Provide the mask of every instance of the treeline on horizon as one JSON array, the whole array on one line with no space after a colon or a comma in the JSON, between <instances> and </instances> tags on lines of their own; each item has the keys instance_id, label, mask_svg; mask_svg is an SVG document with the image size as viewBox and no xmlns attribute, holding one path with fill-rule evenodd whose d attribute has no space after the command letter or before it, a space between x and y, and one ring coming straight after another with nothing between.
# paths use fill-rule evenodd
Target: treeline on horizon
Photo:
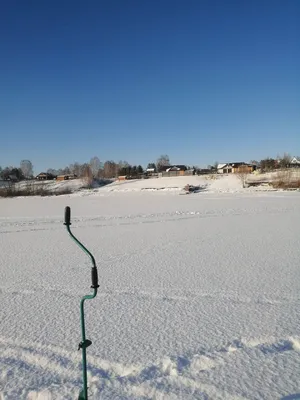
<instances>
[{"instance_id":1,"label":"treeline on horizon","mask_svg":"<svg viewBox=\"0 0 300 400\"><path fill-rule=\"evenodd\" d=\"M46 171L39 171L44 172L54 177L61 175L75 175L79 178L83 177L97 179L108 179L123 175L130 176L138 176L144 174L145 172L144 168L140 165L132 165L126 161L120 161L117 163L113 161L109 161L101 162L98 156L93 156L90 161L82 164L77 162L75 162L63 168L56 169L50 168ZM32 179L38 174L34 175L33 165L30 160L22 160L19 166L7 166L3 168L0 165L0 179L5 180L12 176L19 180ZM268 157L259 161L251 160L250 163L256 165L263 172L286 168L290 165L291 156L287 153L282 156L278 156L276 159ZM171 166L169 155L161 155L156 162L150 163L148 164L146 169L150 169L156 172L160 172L167 166ZM212 165L208 165L206 169L216 170L218 163L217 161ZM192 166L196 171L201 170L200 167Z\"/></svg>"}]
</instances>

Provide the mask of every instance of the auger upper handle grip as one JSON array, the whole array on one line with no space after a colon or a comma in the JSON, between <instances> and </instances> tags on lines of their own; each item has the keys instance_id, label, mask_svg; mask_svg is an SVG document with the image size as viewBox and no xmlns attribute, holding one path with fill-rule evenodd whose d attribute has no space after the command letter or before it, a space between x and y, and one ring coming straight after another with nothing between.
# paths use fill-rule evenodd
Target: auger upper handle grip
<instances>
[{"instance_id":1,"label":"auger upper handle grip","mask_svg":"<svg viewBox=\"0 0 300 400\"><path fill-rule=\"evenodd\" d=\"M68 225L67 226L71 225L71 208L68 206L65 207L64 222L65 220L64 225Z\"/></svg>"},{"instance_id":2,"label":"auger upper handle grip","mask_svg":"<svg viewBox=\"0 0 300 400\"><path fill-rule=\"evenodd\" d=\"M93 266L91 272L92 284L91 288L97 289L99 287L98 280L98 274L96 266Z\"/></svg>"}]
</instances>

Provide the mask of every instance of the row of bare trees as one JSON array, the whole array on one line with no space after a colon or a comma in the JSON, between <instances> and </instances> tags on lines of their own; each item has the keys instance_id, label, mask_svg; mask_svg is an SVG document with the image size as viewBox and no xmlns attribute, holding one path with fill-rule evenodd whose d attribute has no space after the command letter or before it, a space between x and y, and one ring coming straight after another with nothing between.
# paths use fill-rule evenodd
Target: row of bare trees
<instances>
[{"instance_id":1,"label":"row of bare trees","mask_svg":"<svg viewBox=\"0 0 300 400\"><path fill-rule=\"evenodd\" d=\"M50 167L46 172L54 177L60 175L75 175L80 178L97 179L108 179L116 177L119 175L126 175L135 176L143 174L145 169L140 165L132 165L125 161L121 161L117 162L110 160L103 162L100 161L99 157L95 156L90 159L90 162L82 163L75 162L63 168L55 169ZM19 167L5 167L3 170L0 166L0 179L9 180L11 179L16 180L32 179L34 177L33 172L33 166L31 160L22 160ZM159 172L163 166L170 165L170 161L168 155L163 155L158 158L157 162L149 165L153 165L155 170Z\"/></svg>"},{"instance_id":2,"label":"row of bare trees","mask_svg":"<svg viewBox=\"0 0 300 400\"><path fill-rule=\"evenodd\" d=\"M103 164L97 156L91 158L89 163L85 163L81 164L76 162L64 168L56 170L51 168L47 170L47 173L54 175L60 175L73 174L80 178L101 179L108 179L116 177L120 175L138 176L144 173L144 168L140 165L132 165L125 161L120 161L117 163L111 160L105 161ZM156 163L150 163L147 168L152 168L159 173L163 167L170 165L170 160L168 155L163 155L158 158Z\"/></svg>"},{"instance_id":3,"label":"row of bare trees","mask_svg":"<svg viewBox=\"0 0 300 400\"><path fill-rule=\"evenodd\" d=\"M89 163L85 163L81 164L76 162L64 168L56 170L54 169L48 169L47 173L54 175L64 175L71 174L75 175L80 178L97 179L110 179L122 174L126 175L135 174L142 174L144 171L141 165L135 166L130 165L127 161L121 161L117 163L111 160L105 161L103 164L98 157L94 155L91 159Z\"/></svg>"},{"instance_id":4,"label":"row of bare trees","mask_svg":"<svg viewBox=\"0 0 300 400\"><path fill-rule=\"evenodd\" d=\"M5 180L20 180L29 179L33 178L33 166L31 161L29 160L22 160L19 167L9 166L10 167L5 167L3 170L1 166L0 167L0 179Z\"/></svg>"}]
</instances>

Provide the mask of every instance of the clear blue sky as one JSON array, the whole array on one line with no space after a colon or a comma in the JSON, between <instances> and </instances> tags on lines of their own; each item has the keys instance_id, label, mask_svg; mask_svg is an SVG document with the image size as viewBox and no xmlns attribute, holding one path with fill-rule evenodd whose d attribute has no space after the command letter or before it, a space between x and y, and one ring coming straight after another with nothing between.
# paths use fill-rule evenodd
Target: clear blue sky
<instances>
[{"instance_id":1,"label":"clear blue sky","mask_svg":"<svg viewBox=\"0 0 300 400\"><path fill-rule=\"evenodd\" d=\"M160 154L169 154L172 163L204 165L218 161L248 161L287 152L300 156L300 1L296 0L206 0L109 0L105 1L9 0L0 5L0 165L19 165L20 159L31 159L36 172L50 168L63 167L75 161L84 162L96 154L103 161L108 159L121 160L144 165L157 159Z\"/></svg>"}]
</instances>

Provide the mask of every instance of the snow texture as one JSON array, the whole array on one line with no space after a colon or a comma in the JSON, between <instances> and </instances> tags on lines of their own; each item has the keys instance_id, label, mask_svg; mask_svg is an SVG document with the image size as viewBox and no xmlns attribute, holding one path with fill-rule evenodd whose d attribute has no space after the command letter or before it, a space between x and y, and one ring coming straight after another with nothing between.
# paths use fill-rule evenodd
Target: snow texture
<instances>
[{"instance_id":1,"label":"snow texture","mask_svg":"<svg viewBox=\"0 0 300 400\"><path fill-rule=\"evenodd\" d=\"M94 343L87 349L88 375L90 399L206 399L288 400L300 398L300 323L299 319L300 285L299 265L300 253L300 192L268 192L242 188L236 177L224 177L213 181L197 177L186 177L111 184L103 188L57 197L0 199L0 322L0 400L76 399L82 386L81 353L76 349L81 339L79 305L81 297L90 292L90 263L88 258L69 238L62 223L65 205L72 206L72 230L93 253L98 265L100 286L97 298L86 302L86 336ZM179 196L180 189L188 183L206 188L194 194Z\"/></svg>"}]
</instances>

